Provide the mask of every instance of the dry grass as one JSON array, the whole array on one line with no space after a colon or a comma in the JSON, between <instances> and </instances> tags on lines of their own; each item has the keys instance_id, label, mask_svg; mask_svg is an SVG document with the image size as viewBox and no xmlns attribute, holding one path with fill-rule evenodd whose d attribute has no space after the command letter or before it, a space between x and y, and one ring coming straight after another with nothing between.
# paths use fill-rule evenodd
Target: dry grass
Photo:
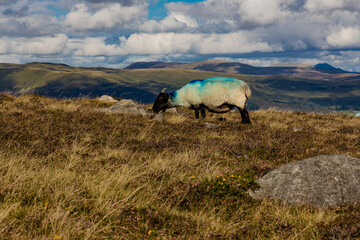
<instances>
[{"instance_id":1,"label":"dry grass","mask_svg":"<svg viewBox=\"0 0 360 240\"><path fill-rule=\"evenodd\" d=\"M184 116L166 115L162 123L144 117L104 114L95 110L110 105L87 99L59 100L33 96L14 97L7 95L0 95L0 239L7 239L176 239L359 239L360 205L347 205L334 209L319 209L303 206L287 206L271 201L259 201L251 199L246 193L246 189L256 187L253 180L282 164L321 154L345 153L360 158L360 118L337 115L324 115L263 110L251 112L252 126L241 125L239 113L235 112L224 115L209 115L206 120L195 120L192 112L181 110ZM216 124L213 128L206 127L205 122ZM225 121L218 120L219 116L226 117Z\"/></svg>"}]
</instances>

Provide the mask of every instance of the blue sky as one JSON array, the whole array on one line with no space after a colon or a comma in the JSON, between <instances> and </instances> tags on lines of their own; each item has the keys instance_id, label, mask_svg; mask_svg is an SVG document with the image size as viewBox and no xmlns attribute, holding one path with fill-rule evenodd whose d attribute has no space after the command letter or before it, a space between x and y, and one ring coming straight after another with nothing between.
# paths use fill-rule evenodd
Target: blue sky
<instances>
[{"instance_id":1,"label":"blue sky","mask_svg":"<svg viewBox=\"0 0 360 240\"><path fill-rule=\"evenodd\" d=\"M187 62L210 59L242 62L258 66L267 66L280 62L291 62L314 65L320 62L326 62L334 66L347 70L360 72L360 7L359 0L205 0L201 1L189 0L185 1L155 0L0 0L0 62L21 63L36 61L60 62L76 66L99 66L117 68L122 68L135 61L168 61Z\"/></svg>"}]
</instances>

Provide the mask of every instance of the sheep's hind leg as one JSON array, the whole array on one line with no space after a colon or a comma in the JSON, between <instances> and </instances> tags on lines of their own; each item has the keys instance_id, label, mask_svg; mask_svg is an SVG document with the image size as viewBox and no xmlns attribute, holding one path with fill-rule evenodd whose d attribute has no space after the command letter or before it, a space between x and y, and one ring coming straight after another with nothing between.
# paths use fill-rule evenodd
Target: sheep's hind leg
<instances>
[{"instance_id":1,"label":"sheep's hind leg","mask_svg":"<svg viewBox=\"0 0 360 240\"><path fill-rule=\"evenodd\" d=\"M250 120L248 111L247 111L245 107L244 109L238 108L241 115L243 125L244 124L251 124L251 121Z\"/></svg>"},{"instance_id":2,"label":"sheep's hind leg","mask_svg":"<svg viewBox=\"0 0 360 240\"><path fill-rule=\"evenodd\" d=\"M206 117L206 113L204 108L201 109L201 114L202 118L205 118Z\"/></svg>"}]
</instances>

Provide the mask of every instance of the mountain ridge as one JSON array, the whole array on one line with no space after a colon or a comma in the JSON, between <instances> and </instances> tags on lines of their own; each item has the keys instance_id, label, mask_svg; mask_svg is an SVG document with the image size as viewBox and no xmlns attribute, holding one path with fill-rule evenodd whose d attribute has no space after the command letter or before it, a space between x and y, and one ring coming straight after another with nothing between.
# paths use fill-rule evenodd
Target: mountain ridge
<instances>
[{"instance_id":1,"label":"mountain ridge","mask_svg":"<svg viewBox=\"0 0 360 240\"><path fill-rule=\"evenodd\" d=\"M360 107L360 92L355 89L360 89L360 78L349 79L345 81L321 79L301 78L296 76L278 75L260 75L236 74L235 68L242 67L246 69L251 65L232 63L221 61L204 61L191 63L152 63L147 65L157 65L157 68L135 68L115 69L99 67L74 67L63 64L49 63L5 64L0 64L0 92L9 92L16 95L27 94L35 94L57 98L68 98L85 97L94 98L105 94L117 97L128 98L144 103L152 103L163 88L173 91L181 87L191 80L220 76L242 79L250 85L253 95L249 103L249 109L253 109L274 107L296 111L317 112L326 113L333 110L351 110L358 111ZM219 70L232 70L226 73ZM167 65L173 67L163 67ZM174 68L179 66L183 68Z\"/></svg>"},{"instance_id":2,"label":"mountain ridge","mask_svg":"<svg viewBox=\"0 0 360 240\"><path fill-rule=\"evenodd\" d=\"M317 68L313 66L305 64L285 63L280 63L272 65L268 67L258 67L243 63L235 62L212 60L208 60L204 61L201 61L189 63L165 62L136 62L129 65L124 69L169 68L192 69L200 70L220 72L236 74L257 75L284 75L303 78L323 80L334 80L343 81L355 79L360 77L360 74L345 71L339 68L323 68L319 67Z\"/></svg>"}]
</instances>

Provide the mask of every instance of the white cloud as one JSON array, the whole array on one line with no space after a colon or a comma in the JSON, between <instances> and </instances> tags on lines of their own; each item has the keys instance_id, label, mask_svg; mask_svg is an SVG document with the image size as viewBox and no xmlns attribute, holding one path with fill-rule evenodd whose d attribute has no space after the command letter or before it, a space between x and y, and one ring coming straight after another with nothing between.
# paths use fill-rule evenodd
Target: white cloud
<instances>
[{"instance_id":1,"label":"white cloud","mask_svg":"<svg viewBox=\"0 0 360 240\"><path fill-rule=\"evenodd\" d=\"M238 9L238 13L241 19L244 24L248 24L256 26L265 26L273 23L284 17L286 14L286 12L280 9L280 3L285 1L277 0L243 0L240 4L240 8Z\"/></svg>"},{"instance_id":2,"label":"white cloud","mask_svg":"<svg viewBox=\"0 0 360 240\"><path fill-rule=\"evenodd\" d=\"M73 31L107 31L115 29L120 29L125 27L130 28L140 25L144 20L147 14L147 5L145 4L138 5L132 6L122 6L117 3L113 3L115 4L110 4L94 13L91 12L88 7L84 4L78 4L74 6L71 10L66 16L64 23Z\"/></svg>"},{"instance_id":3,"label":"white cloud","mask_svg":"<svg viewBox=\"0 0 360 240\"><path fill-rule=\"evenodd\" d=\"M360 9L360 5L358 0L307 0L304 6L305 9L311 12L315 12L334 11L342 10L351 11L357 11Z\"/></svg>"},{"instance_id":4,"label":"white cloud","mask_svg":"<svg viewBox=\"0 0 360 240\"><path fill-rule=\"evenodd\" d=\"M61 21L52 14L54 13L47 8L50 4L49 1L48 3L30 0L20 0L18 1L10 1L6 4L0 5L0 36L22 36L27 37L34 36L49 35L58 33L62 31Z\"/></svg>"},{"instance_id":5,"label":"white cloud","mask_svg":"<svg viewBox=\"0 0 360 240\"><path fill-rule=\"evenodd\" d=\"M337 48L343 48L360 47L360 28L358 27L344 27L340 29L340 30L332 32L326 39L327 43L331 46Z\"/></svg>"},{"instance_id":6,"label":"white cloud","mask_svg":"<svg viewBox=\"0 0 360 240\"><path fill-rule=\"evenodd\" d=\"M5 63L14 63L19 64L21 63L21 59L23 59L23 56L14 54L5 54L1 55L0 53L0 62Z\"/></svg>"},{"instance_id":7,"label":"white cloud","mask_svg":"<svg viewBox=\"0 0 360 240\"><path fill-rule=\"evenodd\" d=\"M206 0L206 1L190 4L182 2L173 2L166 5L168 11L181 13L187 16L191 16L191 17L199 19L200 21L213 22L220 22L225 21L230 19L232 20L238 17L237 12L240 6L241 0Z\"/></svg>"},{"instance_id":8,"label":"white cloud","mask_svg":"<svg viewBox=\"0 0 360 240\"><path fill-rule=\"evenodd\" d=\"M253 28L261 26L265 26L276 22L286 16L288 11L282 5L294 1L292 0L216 0L206 0L206 1L193 4L186 4L181 2L171 3L167 4L168 10L172 12L178 12L197 19L201 21L206 21L206 23L222 23L224 22L232 24L238 29L243 28Z\"/></svg>"},{"instance_id":9,"label":"white cloud","mask_svg":"<svg viewBox=\"0 0 360 240\"><path fill-rule=\"evenodd\" d=\"M180 13L170 13L167 17L162 20L158 22L158 21L151 20L144 23L139 29L144 32L150 33L161 32L177 32L183 30L187 30L190 28L194 28L198 27L198 25L197 21L193 18L184 15Z\"/></svg>"},{"instance_id":10,"label":"white cloud","mask_svg":"<svg viewBox=\"0 0 360 240\"><path fill-rule=\"evenodd\" d=\"M0 16L0 36L38 36L47 34L51 34L58 33L61 29L61 25L55 17L39 15L29 15L31 16L17 17L4 17Z\"/></svg>"},{"instance_id":11,"label":"white cloud","mask_svg":"<svg viewBox=\"0 0 360 240\"><path fill-rule=\"evenodd\" d=\"M341 8L344 6L344 0L307 0L307 1L304 7L309 11L325 11L334 9Z\"/></svg>"},{"instance_id":12,"label":"white cloud","mask_svg":"<svg viewBox=\"0 0 360 240\"><path fill-rule=\"evenodd\" d=\"M145 34L147 33L137 34L133 34L122 43L122 47L130 54L174 54L181 53L204 54L227 54L244 53L256 51L264 52L275 51L281 51L282 49L277 46L270 46L266 43L254 38L248 39L245 32L236 32L238 33L222 34L209 34L171 33Z\"/></svg>"},{"instance_id":13,"label":"white cloud","mask_svg":"<svg viewBox=\"0 0 360 240\"><path fill-rule=\"evenodd\" d=\"M354 42L358 40L356 31L352 30L352 33L347 33L351 30L340 32L343 43L335 39L335 35L331 35L334 31L336 25L346 28L360 28L360 7L359 0L252 0L207 0L193 4L181 2L171 3L166 5L169 11L173 13L179 13L205 23L199 26L198 31L204 31L204 33L220 32L223 30L229 33L247 30L243 32L248 37L255 33L260 34L262 41L270 46L280 46L285 50L293 50L298 51L310 49L320 49L348 47L359 47ZM347 39L347 36L353 36L354 40Z\"/></svg>"},{"instance_id":14,"label":"white cloud","mask_svg":"<svg viewBox=\"0 0 360 240\"><path fill-rule=\"evenodd\" d=\"M121 55L125 52L117 45L113 44L106 44L105 42L106 38L104 37L86 37L88 38L80 39L69 39L64 54L67 55L72 54L70 55L77 56L104 56Z\"/></svg>"},{"instance_id":15,"label":"white cloud","mask_svg":"<svg viewBox=\"0 0 360 240\"><path fill-rule=\"evenodd\" d=\"M88 57L101 56L115 56L138 55L156 55L197 54L229 54L246 53L256 51L262 52L281 51L282 49L278 46L271 46L255 37L247 38L245 32L239 32L228 34L201 34L179 33L158 33L154 34L144 33L139 33L131 34L128 38L120 37L120 44L106 44L106 37L72 38L68 39L65 35L61 35L51 38L37 38L27 39L23 38L13 39L6 39L6 46L5 50L0 49L0 53L9 53L38 54L58 54L64 56ZM31 50L25 51L25 46L31 46ZM42 50L38 48L45 45L49 46ZM9 46L11 41L17 43ZM20 43L25 43L22 48Z\"/></svg>"},{"instance_id":16,"label":"white cloud","mask_svg":"<svg viewBox=\"0 0 360 240\"><path fill-rule=\"evenodd\" d=\"M20 55L24 54L45 55L62 54L67 42L68 38L65 34L60 34L53 36L40 37L28 38L16 38L0 37L0 54L16 54Z\"/></svg>"}]
</instances>

